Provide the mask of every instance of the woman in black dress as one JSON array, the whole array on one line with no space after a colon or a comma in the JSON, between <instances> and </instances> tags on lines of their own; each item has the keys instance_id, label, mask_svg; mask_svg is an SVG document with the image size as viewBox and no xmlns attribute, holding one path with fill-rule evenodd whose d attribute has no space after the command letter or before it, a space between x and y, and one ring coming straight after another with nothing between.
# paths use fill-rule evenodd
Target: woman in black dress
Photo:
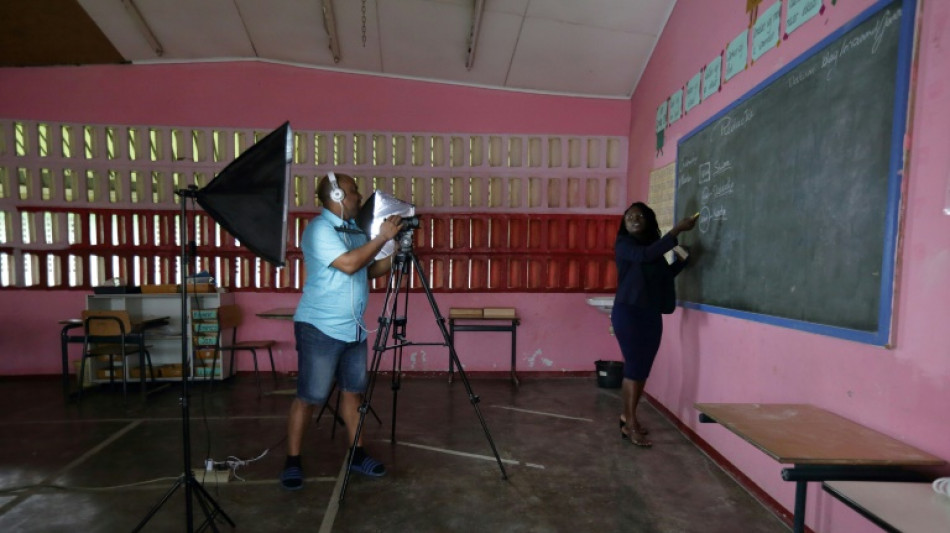
<instances>
[{"instance_id":1,"label":"woman in black dress","mask_svg":"<svg viewBox=\"0 0 950 533\"><path fill-rule=\"evenodd\" d=\"M668 264L663 254L678 246L677 234L694 228L698 215L686 218L677 223L670 232L661 237L654 211L642 202L636 202L626 210L618 230L615 246L615 256L618 273L618 285L611 315L611 322L624 359L624 378L622 383L623 413L620 419L621 435L636 445L644 447L653 446L647 436L648 430L638 423L636 411L661 341L663 324L661 315L671 313L675 307L675 293L673 278L686 264L685 252L676 253L674 264Z\"/></svg>"}]
</instances>

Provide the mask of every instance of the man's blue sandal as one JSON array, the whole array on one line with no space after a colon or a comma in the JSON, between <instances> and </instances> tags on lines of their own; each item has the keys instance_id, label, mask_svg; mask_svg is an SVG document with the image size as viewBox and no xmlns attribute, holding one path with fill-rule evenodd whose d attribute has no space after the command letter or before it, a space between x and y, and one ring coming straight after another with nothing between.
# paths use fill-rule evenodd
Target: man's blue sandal
<instances>
[{"instance_id":1,"label":"man's blue sandal","mask_svg":"<svg viewBox=\"0 0 950 533\"><path fill-rule=\"evenodd\" d=\"M302 489L304 478L302 469L299 467L293 466L285 468L279 477L281 487L285 490L294 491Z\"/></svg>"},{"instance_id":2,"label":"man's blue sandal","mask_svg":"<svg viewBox=\"0 0 950 533\"><path fill-rule=\"evenodd\" d=\"M381 477L385 476L386 472L385 466L383 464L369 456L365 456L362 461L358 463L354 461L354 463L350 466L350 470L371 477Z\"/></svg>"}]
</instances>

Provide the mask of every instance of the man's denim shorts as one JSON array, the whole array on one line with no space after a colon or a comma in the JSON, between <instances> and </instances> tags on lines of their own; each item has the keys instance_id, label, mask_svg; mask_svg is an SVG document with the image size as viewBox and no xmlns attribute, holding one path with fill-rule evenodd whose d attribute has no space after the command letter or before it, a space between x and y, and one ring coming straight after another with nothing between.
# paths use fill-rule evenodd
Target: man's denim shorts
<instances>
[{"instance_id":1,"label":"man's denim shorts","mask_svg":"<svg viewBox=\"0 0 950 533\"><path fill-rule=\"evenodd\" d=\"M367 383L367 344L365 340L358 342L347 342L338 340L328 336L311 324L302 322L295 322L294 326L298 363L297 397L308 404L320 405L326 402L331 392L335 377L339 389L345 392L364 393Z\"/></svg>"}]
</instances>

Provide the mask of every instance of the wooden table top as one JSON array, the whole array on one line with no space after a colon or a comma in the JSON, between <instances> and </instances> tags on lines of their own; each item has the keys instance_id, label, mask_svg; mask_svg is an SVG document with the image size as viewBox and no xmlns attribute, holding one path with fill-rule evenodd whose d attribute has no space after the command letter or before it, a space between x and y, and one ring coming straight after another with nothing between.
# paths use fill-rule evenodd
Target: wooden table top
<instances>
[{"instance_id":1,"label":"wooden table top","mask_svg":"<svg viewBox=\"0 0 950 533\"><path fill-rule=\"evenodd\" d=\"M138 330L151 328L164 325L168 323L171 317L167 316L150 316L131 320L133 326L133 330ZM83 325L83 320L80 318L71 318L67 319L62 319L58 321L58 324L63 325L68 325L79 326Z\"/></svg>"},{"instance_id":2,"label":"wooden table top","mask_svg":"<svg viewBox=\"0 0 950 533\"><path fill-rule=\"evenodd\" d=\"M293 307L284 307L282 308L276 308L261 312L256 315L262 318L275 319L293 319L296 309Z\"/></svg>"},{"instance_id":3,"label":"wooden table top","mask_svg":"<svg viewBox=\"0 0 950 533\"><path fill-rule=\"evenodd\" d=\"M945 464L944 460L893 438L823 409L807 404L709 404L695 404L698 410L736 434L780 463L806 465L869 465L892 466L933 466Z\"/></svg>"}]
</instances>

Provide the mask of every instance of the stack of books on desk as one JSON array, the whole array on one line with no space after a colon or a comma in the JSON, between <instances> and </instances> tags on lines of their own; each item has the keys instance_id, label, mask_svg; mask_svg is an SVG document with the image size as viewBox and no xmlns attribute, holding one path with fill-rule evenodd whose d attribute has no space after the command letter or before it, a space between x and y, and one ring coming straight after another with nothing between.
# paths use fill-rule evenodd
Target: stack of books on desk
<instances>
[{"instance_id":1,"label":"stack of books on desk","mask_svg":"<svg viewBox=\"0 0 950 533\"><path fill-rule=\"evenodd\" d=\"M513 308L483 308L483 318L516 318L516 310Z\"/></svg>"},{"instance_id":2,"label":"stack of books on desk","mask_svg":"<svg viewBox=\"0 0 950 533\"><path fill-rule=\"evenodd\" d=\"M483 318L483 310L480 308L450 308L449 315L450 318Z\"/></svg>"}]
</instances>

